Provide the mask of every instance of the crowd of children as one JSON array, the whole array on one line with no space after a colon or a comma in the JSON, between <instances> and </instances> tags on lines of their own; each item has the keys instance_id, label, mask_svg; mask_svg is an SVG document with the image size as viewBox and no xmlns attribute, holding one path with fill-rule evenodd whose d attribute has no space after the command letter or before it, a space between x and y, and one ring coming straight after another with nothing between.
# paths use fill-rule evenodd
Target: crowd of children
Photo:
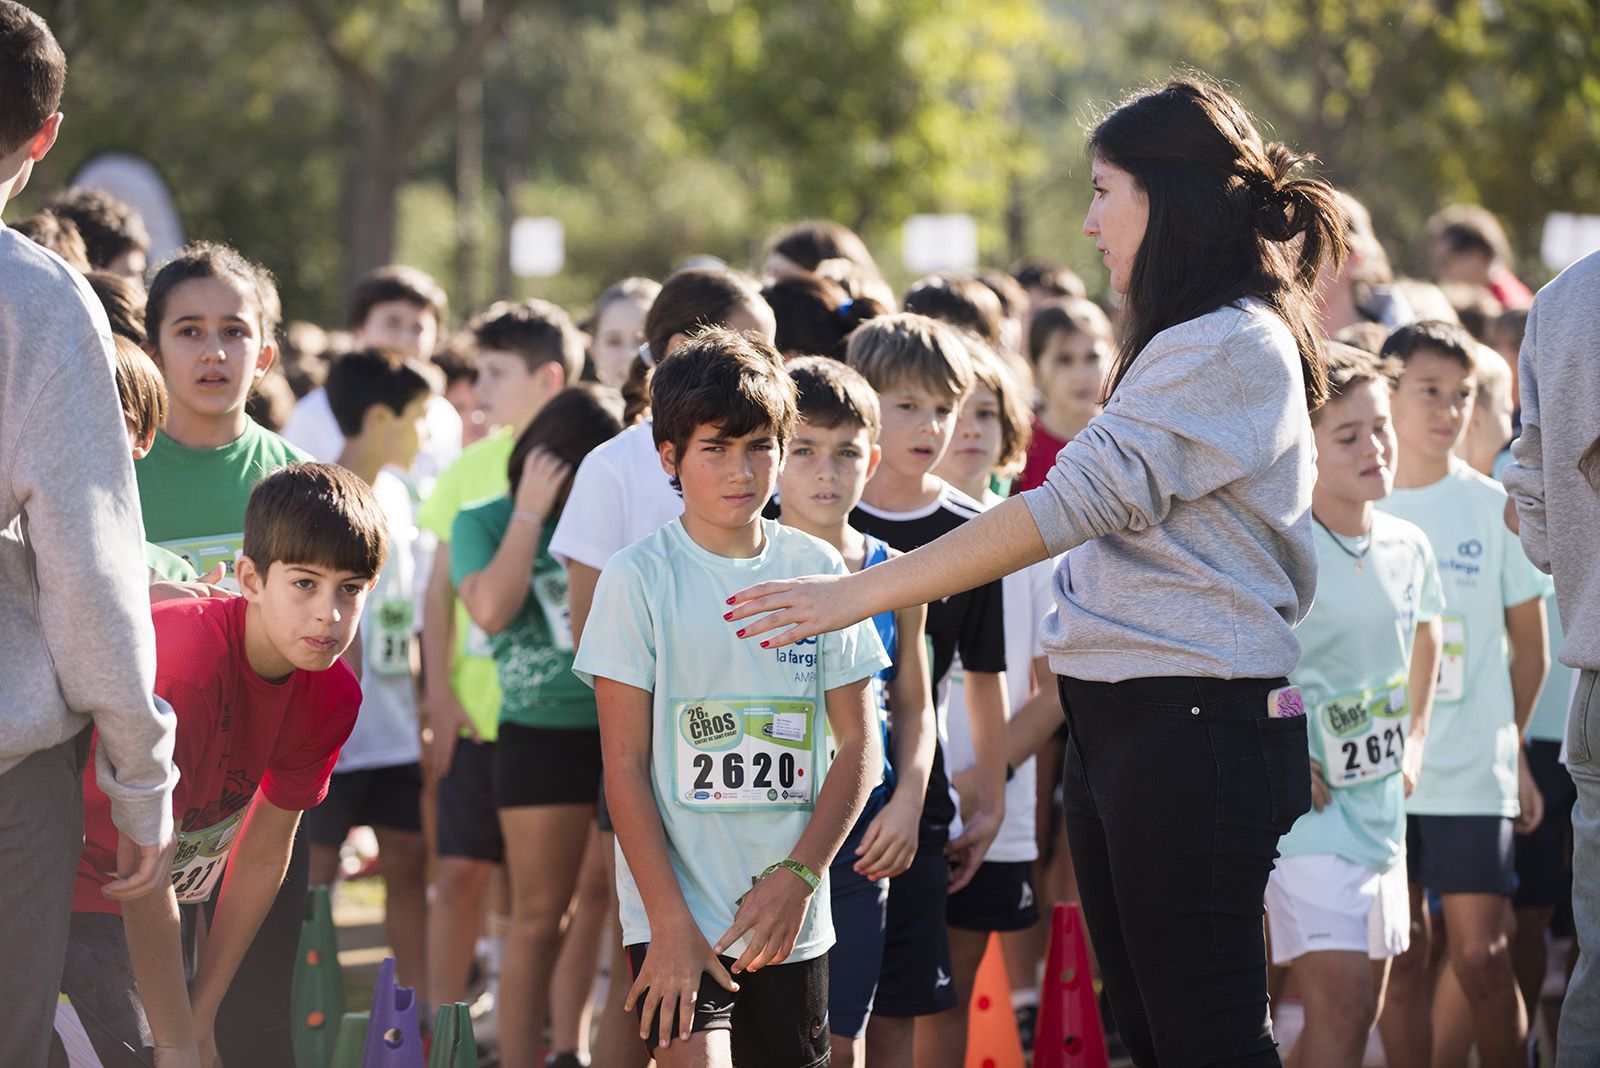
<instances>
[{"instance_id":1,"label":"crowd of children","mask_svg":"<svg viewBox=\"0 0 1600 1068\"><path fill-rule=\"evenodd\" d=\"M283 322L274 278L241 249L198 241L150 266L139 216L99 190L64 190L7 236L0 252L79 290L112 351L136 493L154 632L156 714L174 720L176 852L165 891L147 892L120 808L133 790L104 769L139 767L125 740L108 736L82 776L83 831L61 989L104 1065L291 1065L290 983L306 890L351 871L351 830L371 827L397 974L428 1007L472 997L495 1018L499 1064L546 1065L961 1066L977 966L997 934L1024 1039L1031 1042L1048 905L1074 892L1061 821L1062 713L1042 644L1055 562L789 647L740 642L723 621L729 594L769 578L858 572L932 541L1043 478L1107 400L1118 313L1055 263L923 277L897 300L861 238L833 222L797 223L774 238L757 277L720 265L621 280L599 295L581 323L542 299L494 302L453 331L445 291L419 269L384 266L355 284L343 334ZM1298 632L1314 806L1282 840L1266 895L1275 988L1298 994L1305 1022L1292 1064L1359 1065L1375 1025L1393 1066L1522 1060L1545 1001L1546 937L1567 896L1572 788L1557 755L1572 674L1550 660L1560 638L1552 587L1522 554L1496 477L1516 428L1515 354L1529 293L1505 268L1504 236L1485 213L1453 209L1429 231L1443 290L1393 277L1364 208L1343 196L1353 255L1319 279L1331 397L1315 414L1317 600Z\"/></svg>"}]
</instances>

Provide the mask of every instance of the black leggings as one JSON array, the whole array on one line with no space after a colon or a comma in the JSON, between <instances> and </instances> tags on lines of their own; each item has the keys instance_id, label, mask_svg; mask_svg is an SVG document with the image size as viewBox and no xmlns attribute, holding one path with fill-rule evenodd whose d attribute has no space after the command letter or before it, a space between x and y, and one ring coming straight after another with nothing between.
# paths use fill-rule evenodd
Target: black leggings
<instances>
[{"instance_id":1,"label":"black leggings","mask_svg":"<svg viewBox=\"0 0 1600 1068\"><path fill-rule=\"evenodd\" d=\"M1137 1066L1279 1065L1268 1014L1262 899L1279 838L1310 805L1308 753L1304 718L1267 719L1266 695L1287 681L1154 678L1101 684L1062 678L1059 685L1070 731L1063 785L1069 841L1087 923L1118 1030Z\"/></svg>"}]
</instances>

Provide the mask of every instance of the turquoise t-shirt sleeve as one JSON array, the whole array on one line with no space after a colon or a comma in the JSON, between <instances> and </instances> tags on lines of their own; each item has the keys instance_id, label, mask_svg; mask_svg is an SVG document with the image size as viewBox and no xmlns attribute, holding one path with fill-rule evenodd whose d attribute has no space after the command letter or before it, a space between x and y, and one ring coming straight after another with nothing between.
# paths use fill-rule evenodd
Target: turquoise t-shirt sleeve
<instances>
[{"instance_id":1,"label":"turquoise t-shirt sleeve","mask_svg":"<svg viewBox=\"0 0 1600 1068\"><path fill-rule=\"evenodd\" d=\"M1510 533L1509 528L1503 528L1502 533L1505 540L1504 561L1501 577L1501 587L1503 602L1508 607L1522 604L1530 600L1548 595L1551 584L1549 578L1537 569L1528 559L1518 539Z\"/></svg>"},{"instance_id":2,"label":"turquoise t-shirt sleeve","mask_svg":"<svg viewBox=\"0 0 1600 1068\"><path fill-rule=\"evenodd\" d=\"M1418 601L1417 623L1422 623L1441 617L1445 607L1445 602L1441 579L1431 544L1426 538L1421 538L1419 545L1422 558L1421 577L1421 595Z\"/></svg>"},{"instance_id":3,"label":"turquoise t-shirt sleeve","mask_svg":"<svg viewBox=\"0 0 1600 1068\"><path fill-rule=\"evenodd\" d=\"M601 574L588 618L593 625L585 627L574 665L574 672L588 685L593 686L596 677L603 677L653 693L656 683L655 634L649 595L650 584L631 559L615 556Z\"/></svg>"},{"instance_id":4,"label":"turquoise t-shirt sleeve","mask_svg":"<svg viewBox=\"0 0 1600 1068\"><path fill-rule=\"evenodd\" d=\"M492 528L485 513L493 505L465 509L456 516L449 533L451 578L453 585L458 588L467 576L482 570L490 563L504 534L503 530L497 531Z\"/></svg>"}]
</instances>

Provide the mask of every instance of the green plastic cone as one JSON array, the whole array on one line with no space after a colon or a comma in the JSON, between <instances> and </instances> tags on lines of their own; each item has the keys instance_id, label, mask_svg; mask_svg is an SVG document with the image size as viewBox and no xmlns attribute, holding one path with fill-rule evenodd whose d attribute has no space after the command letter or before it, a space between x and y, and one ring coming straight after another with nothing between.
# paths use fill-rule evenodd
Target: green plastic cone
<instances>
[{"instance_id":1,"label":"green plastic cone","mask_svg":"<svg viewBox=\"0 0 1600 1068\"><path fill-rule=\"evenodd\" d=\"M292 987L291 1022L293 1050L298 1068L329 1068L345 1012L345 1000L329 892L327 886L314 886L309 889L299 942Z\"/></svg>"},{"instance_id":2,"label":"green plastic cone","mask_svg":"<svg viewBox=\"0 0 1600 1068\"><path fill-rule=\"evenodd\" d=\"M479 1060L468 1005L460 1002L441 1006L433 1038L432 1049L427 1068L478 1068Z\"/></svg>"},{"instance_id":3,"label":"green plastic cone","mask_svg":"<svg viewBox=\"0 0 1600 1068\"><path fill-rule=\"evenodd\" d=\"M369 1020L369 1012L346 1012L341 1019L329 1068L361 1068L365 1038Z\"/></svg>"}]
</instances>

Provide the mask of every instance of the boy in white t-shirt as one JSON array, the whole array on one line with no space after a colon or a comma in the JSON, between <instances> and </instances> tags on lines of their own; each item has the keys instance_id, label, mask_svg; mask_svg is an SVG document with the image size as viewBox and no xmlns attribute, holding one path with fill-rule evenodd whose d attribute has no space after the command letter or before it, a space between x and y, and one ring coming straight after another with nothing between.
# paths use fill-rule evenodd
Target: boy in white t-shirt
<instances>
[{"instance_id":1,"label":"boy in white t-shirt","mask_svg":"<svg viewBox=\"0 0 1600 1068\"><path fill-rule=\"evenodd\" d=\"M693 336L658 368L651 387L653 430L662 465L684 494L684 516L613 556L596 588L592 618L607 625L585 628L574 670L596 686L606 770L606 788L617 831L620 916L635 975L628 1002L659 1065L807 1067L828 1062L828 949L834 940L824 873L869 796L882 764L870 680L889 663L871 622L784 650L736 640L719 617L735 587L820 570L842 575L845 565L831 545L762 518L795 417L794 390L775 351L764 343L717 328ZM837 752L828 768L828 730Z\"/></svg>"},{"instance_id":2,"label":"boy in white t-shirt","mask_svg":"<svg viewBox=\"0 0 1600 1068\"><path fill-rule=\"evenodd\" d=\"M1394 493L1381 503L1382 510L1418 525L1431 541L1444 589L1441 667L1419 783L1408 801L1407 858L1413 931L1412 947L1396 959L1380 1026L1393 1063L1426 1063L1431 1051L1439 1064L1464 1061L1474 1041L1484 1063L1505 1064L1523 1057L1528 1026L1509 956L1507 939L1514 882L1513 832L1530 833L1542 818L1542 803L1521 742L1548 667L1541 578L1505 522L1506 491L1451 454L1470 418L1476 388L1474 343L1459 326L1425 320L1396 330L1382 351L1405 364L1391 404L1399 454ZM1441 973L1436 994L1432 980L1424 889L1442 896L1450 967Z\"/></svg>"},{"instance_id":3,"label":"boy in white t-shirt","mask_svg":"<svg viewBox=\"0 0 1600 1068\"><path fill-rule=\"evenodd\" d=\"M311 846L310 883L330 885L337 879L340 847L353 826L372 826L378 842L380 868L385 884L385 926L402 984L416 987L424 1004L425 857L420 808L421 785L420 747L415 688L417 657L412 635L418 587L414 554L417 531L409 487L390 469L407 470L424 440L431 385L416 365L387 350L364 349L343 356L331 369L325 389L345 440L337 461L372 486L387 521L391 554L367 599L362 621L362 711L335 767L326 799L305 817Z\"/></svg>"}]
</instances>

